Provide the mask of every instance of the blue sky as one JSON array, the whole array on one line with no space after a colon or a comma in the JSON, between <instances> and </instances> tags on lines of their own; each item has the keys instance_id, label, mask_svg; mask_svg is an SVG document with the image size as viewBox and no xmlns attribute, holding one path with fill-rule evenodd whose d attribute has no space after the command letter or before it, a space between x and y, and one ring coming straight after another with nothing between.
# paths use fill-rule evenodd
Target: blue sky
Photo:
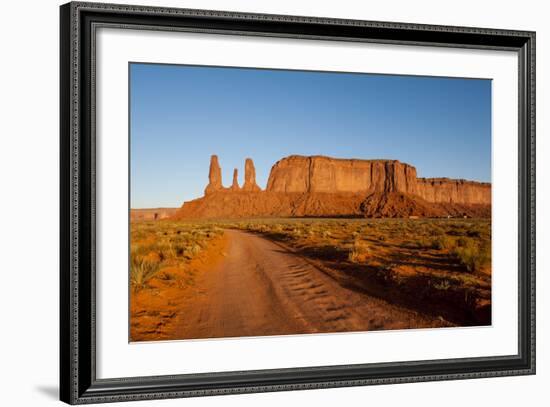
<instances>
[{"instance_id":1,"label":"blue sky","mask_svg":"<svg viewBox=\"0 0 550 407\"><path fill-rule=\"evenodd\" d=\"M243 182L245 157L253 158L260 187L265 188L271 166L280 158L293 154L369 159L396 159L415 166L419 176L460 178L491 182L491 80L272 70L131 63L130 69L131 207L136 208L159 207L179 207L183 202L202 196L207 183L210 156L217 153L221 165L224 185L230 186L234 167L239 169L239 182Z\"/></svg>"}]
</instances>

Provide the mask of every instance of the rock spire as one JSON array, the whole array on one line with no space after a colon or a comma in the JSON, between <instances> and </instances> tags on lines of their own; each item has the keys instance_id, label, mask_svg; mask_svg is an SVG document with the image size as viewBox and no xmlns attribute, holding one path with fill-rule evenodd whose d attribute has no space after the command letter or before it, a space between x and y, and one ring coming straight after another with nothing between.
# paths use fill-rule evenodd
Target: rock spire
<instances>
[{"instance_id":1,"label":"rock spire","mask_svg":"<svg viewBox=\"0 0 550 407\"><path fill-rule=\"evenodd\" d=\"M209 177L209 182L205 189L205 195L214 192L219 191L223 189L221 172L221 168L219 164L217 155L212 155L210 160Z\"/></svg>"},{"instance_id":2,"label":"rock spire","mask_svg":"<svg viewBox=\"0 0 550 407\"><path fill-rule=\"evenodd\" d=\"M259 191L262 189L256 184L256 176L255 167L252 158L246 158L245 163L245 173L244 184L242 190L245 191L250 191L254 192Z\"/></svg>"},{"instance_id":3,"label":"rock spire","mask_svg":"<svg viewBox=\"0 0 550 407\"><path fill-rule=\"evenodd\" d=\"M233 179L232 184L230 189L233 191L239 191L240 189L238 182L238 170L236 167L233 172Z\"/></svg>"}]
</instances>

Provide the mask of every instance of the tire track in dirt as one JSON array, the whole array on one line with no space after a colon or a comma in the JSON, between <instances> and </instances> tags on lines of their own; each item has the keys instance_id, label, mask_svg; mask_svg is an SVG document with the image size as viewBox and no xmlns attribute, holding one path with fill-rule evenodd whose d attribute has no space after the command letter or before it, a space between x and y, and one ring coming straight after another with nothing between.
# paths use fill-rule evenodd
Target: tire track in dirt
<instances>
[{"instance_id":1,"label":"tire track in dirt","mask_svg":"<svg viewBox=\"0 0 550 407\"><path fill-rule=\"evenodd\" d=\"M275 335L330 332L342 332L390 329L432 327L441 325L439 321L390 304L384 301L343 287L335 280L298 255L277 244L257 235L237 230L226 230L228 244L224 259L210 270L206 270L197 278L195 294L186 300L179 314L174 339Z\"/></svg>"}]
</instances>

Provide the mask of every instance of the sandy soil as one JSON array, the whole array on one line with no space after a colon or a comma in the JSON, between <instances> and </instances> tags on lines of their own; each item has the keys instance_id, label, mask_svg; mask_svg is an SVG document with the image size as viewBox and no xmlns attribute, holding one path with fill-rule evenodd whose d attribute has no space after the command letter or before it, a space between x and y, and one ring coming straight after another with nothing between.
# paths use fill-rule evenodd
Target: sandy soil
<instances>
[{"instance_id":1,"label":"sandy soil","mask_svg":"<svg viewBox=\"0 0 550 407\"><path fill-rule=\"evenodd\" d=\"M207 250L203 250L184 267L166 267L147 282L147 287L136 291L130 290L130 341L174 340L174 332L179 315L184 305L195 298L203 288L195 286L197 278L213 269L222 259L228 243L226 235L210 240Z\"/></svg>"},{"instance_id":2,"label":"sandy soil","mask_svg":"<svg viewBox=\"0 0 550 407\"><path fill-rule=\"evenodd\" d=\"M447 322L422 315L416 312L395 306L384 301L341 286L336 280L305 259L280 245L255 234L233 230L226 230L224 251L215 264L207 263L196 273L192 289L182 290L182 297L172 304L178 307L169 329L164 330L162 339L180 339L274 335L325 332L332 332L448 326Z\"/></svg>"}]
</instances>

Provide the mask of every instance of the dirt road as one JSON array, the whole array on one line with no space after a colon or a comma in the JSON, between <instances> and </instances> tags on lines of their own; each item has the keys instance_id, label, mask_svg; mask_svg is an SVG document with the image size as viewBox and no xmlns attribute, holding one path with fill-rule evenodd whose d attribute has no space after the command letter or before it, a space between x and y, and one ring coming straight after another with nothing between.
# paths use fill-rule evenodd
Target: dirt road
<instances>
[{"instance_id":1,"label":"dirt road","mask_svg":"<svg viewBox=\"0 0 550 407\"><path fill-rule=\"evenodd\" d=\"M196 280L196 288L193 295L185 301L179 313L175 331L176 339L294 334L324 332L361 331L436 326L440 323L412 311L394 306L382 300L342 287L339 283L306 260L281 246L258 235L234 230L227 230L228 245L222 261L209 270L205 270Z\"/></svg>"}]
</instances>

